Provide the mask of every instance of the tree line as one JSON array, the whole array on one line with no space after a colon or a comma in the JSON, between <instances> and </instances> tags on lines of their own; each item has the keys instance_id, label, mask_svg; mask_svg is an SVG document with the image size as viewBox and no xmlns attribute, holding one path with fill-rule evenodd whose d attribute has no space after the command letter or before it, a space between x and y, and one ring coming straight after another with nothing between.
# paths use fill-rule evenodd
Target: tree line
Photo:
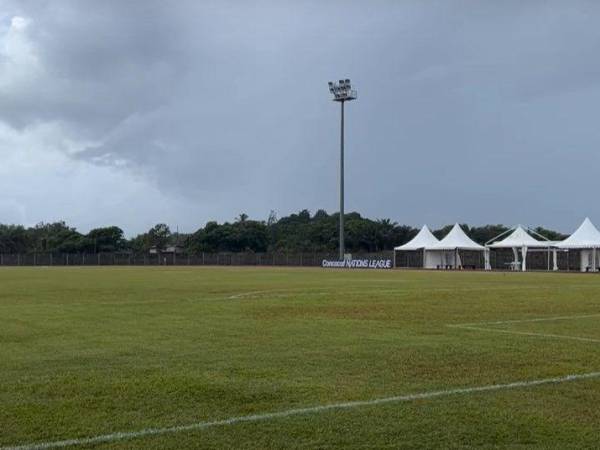
<instances>
[{"instance_id":1,"label":"tree line","mask_svg":"<svg viewBox=\"0 0 600 450\"><path fill-rule=\"evenodd\" d=\"M157 224L147 231L131 238L126 238L122 229L117 226L95 228L84 234L62 221L51 223L40 223L32 227L17 225L0 224L0 253L32 253L36 252L69 253L126 252L138 253L167 250L171 246L176 246L187 253L214 252L334 252L338 245L339 213L329 214L321 209L312 214L307 209L278 219L273 211L266 221L252 220L245 214L241 214L232 222L219 223L211 221L197 231L188 234L174 232L165 224ZM417 234L418 229L405 225L401 225L388 219L371 219L363 217L356 211L345 215L345 244L348 252L377 252L387 250L407 242ZM469 237L481 244L508 230L504 225L469 226L463 223L463 229ZM568 236L539 226L535 231L551 240L560 240ZM432 231L439 238L444 237L453 225L449 225Z\"/></svg>"}]
</instances>

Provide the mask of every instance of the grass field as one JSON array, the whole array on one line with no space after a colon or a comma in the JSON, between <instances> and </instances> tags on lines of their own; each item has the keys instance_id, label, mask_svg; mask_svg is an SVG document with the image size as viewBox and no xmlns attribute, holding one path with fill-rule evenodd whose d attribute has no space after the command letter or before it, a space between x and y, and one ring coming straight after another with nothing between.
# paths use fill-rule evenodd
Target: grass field
<instances>
[{"instance_id":1,"label":"grass field","mask_svg":"<svg viewBox=\"0 0 600 450\"><path fill-rule=\"evenodd\" d=\"M103 268L0 268L0 448L11 447L109 435L92 443L71 442L80 448L124 449L237 448L598 448L600 440L600 339L600 276L574 274L466 273L245 268L135 268L111 267ZM424 394L421 398L405 397L385 402L285 413L290 410L401 396ZM143 433L135 437L113 434L159 428L162 434ZM247 420L197 425L256 414ZM509 386L505 384L541 380L541 384ZM577 374L591 374L587 379L564 379ZM191 429L167 430L162 428L192 425ZM281 411L281 416L260 416Z\"/></svg>"}]
</instances>

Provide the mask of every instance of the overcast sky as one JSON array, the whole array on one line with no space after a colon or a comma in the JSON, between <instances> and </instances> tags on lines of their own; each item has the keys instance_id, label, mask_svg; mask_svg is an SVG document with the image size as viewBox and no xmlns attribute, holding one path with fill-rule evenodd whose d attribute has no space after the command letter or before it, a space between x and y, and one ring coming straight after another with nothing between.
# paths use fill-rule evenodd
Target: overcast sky
<instances>
[{"instance_id":1,"label":"overcast sky","mask_svg":"<svg viewBox=\"0 0 600 450\"><path fill-rule=\"evenodd\" d=\"M456 222L545 225L569 232L587 215L600 224L600 3L571 1L396 1L213 1L0 0L0 222L31 224L62 219L84 231L99 225L118 224L131 236L159 222L191 232L210 220L231 220L243 212L264 220L272 209L280 216L302 209L338 210L339 105L331 101L326 81L349 77L358 88L359 99L347 105L346 210L417 226L426 223L435 226Z\"/></svg>"}]
</instances>

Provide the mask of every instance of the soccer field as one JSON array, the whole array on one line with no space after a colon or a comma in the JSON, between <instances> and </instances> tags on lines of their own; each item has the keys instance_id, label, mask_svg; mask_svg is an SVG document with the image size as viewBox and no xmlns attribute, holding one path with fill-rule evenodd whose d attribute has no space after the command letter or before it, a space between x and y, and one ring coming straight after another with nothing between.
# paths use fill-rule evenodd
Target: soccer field
<instances>
[{"instance_id":1,"label":"soccer field","mask_svg":"<svg viewBox=\"0 0 600 450\"><path fill-rule=\"evenodd\" d=\"M0 273L0 447L129 449L232 448L597 448L600 437L600 276L579 274L375 271L274 268L140 268L118 267L82 268L1 268Z\"/></svg>"}]
</instances>

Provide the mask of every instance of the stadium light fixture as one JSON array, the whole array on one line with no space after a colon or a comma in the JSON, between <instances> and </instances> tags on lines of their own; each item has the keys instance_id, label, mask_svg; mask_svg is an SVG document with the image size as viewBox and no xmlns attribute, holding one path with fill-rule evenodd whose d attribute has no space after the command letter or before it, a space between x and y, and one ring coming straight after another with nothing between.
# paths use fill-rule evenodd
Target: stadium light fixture
<instances>
[{"instance_id":1,"label":"stadium light fixture","mask_svg":"<svg viewBox=\"0 0 600 450\"><path fill-rule=\"evenodd\" d=\"M343 260L345 256L344 233L344 102L354 100L357 98L357 91L352 88L350 79L340 79L337 83L332 81L328 82L329 90L332 95L333 93L333 100L341 103L341 119L340 142L340 195L339 230L339 256L340 260Z\"/></svg>"}]
</instances>

